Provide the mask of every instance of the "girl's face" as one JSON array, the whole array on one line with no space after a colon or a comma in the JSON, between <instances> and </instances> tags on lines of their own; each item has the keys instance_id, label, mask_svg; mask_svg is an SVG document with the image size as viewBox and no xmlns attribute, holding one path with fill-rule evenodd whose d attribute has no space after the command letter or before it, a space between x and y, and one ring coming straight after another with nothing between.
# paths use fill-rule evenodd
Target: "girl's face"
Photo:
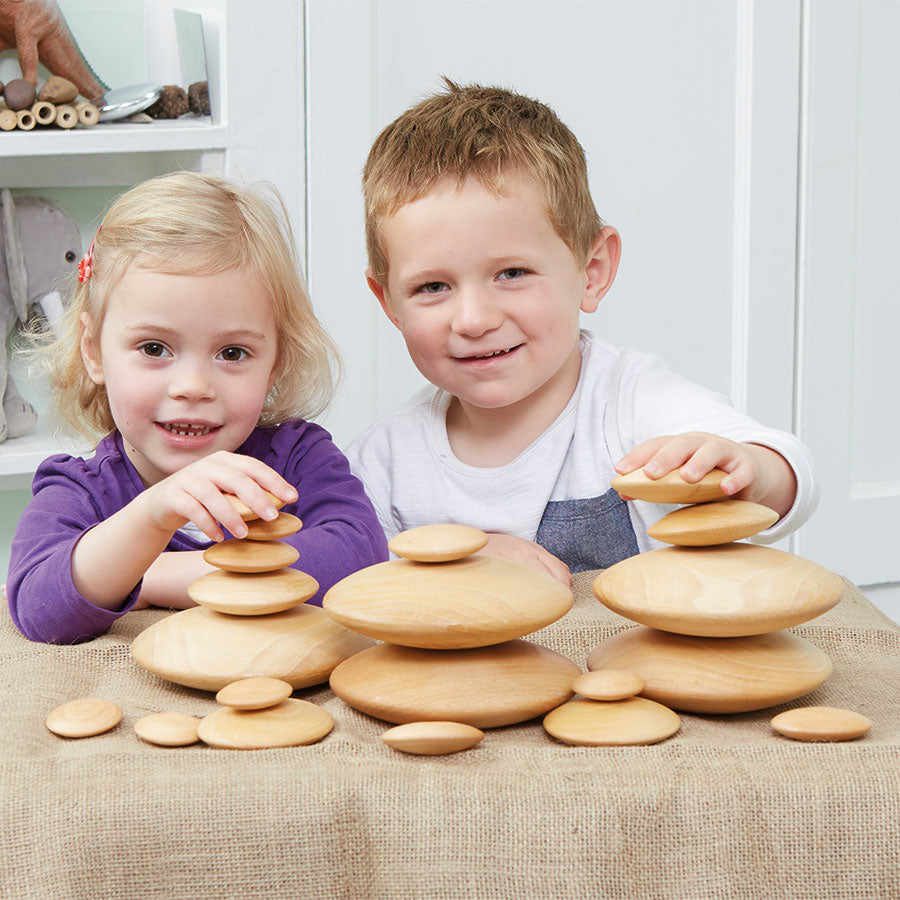
<instances>
[{"instance_id":1,"label":"girl's face","mask_svg":"<svg viewBox=\"0 0 900 900\"><path fill-rule=\"evenodd\" d=\"M269 388L274 383L277 348L277 329L272 305L260 280L248 269L235 269L209 276L169 275L132 267L111 293L98 340L89 317L83 322L82 355L89 375L95 383L105 386L114 422L121 433L127 454L146 485L152 485L192 462L219 450L235 451L256 427Z\"/></svg>"}]
</instances>

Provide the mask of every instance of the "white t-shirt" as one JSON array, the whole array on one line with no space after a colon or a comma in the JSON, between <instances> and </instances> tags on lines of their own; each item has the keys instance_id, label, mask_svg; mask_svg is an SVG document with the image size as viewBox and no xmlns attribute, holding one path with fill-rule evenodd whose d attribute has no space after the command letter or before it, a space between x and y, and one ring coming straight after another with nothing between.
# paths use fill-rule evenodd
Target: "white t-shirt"
<instances>
[{"instance_id":1,"label":"white t-shirt","mask_svg":"<svg viewBox=\"0 0 900 900\"><path fill-rule=\"evenodd\" d=\"M446 429L446 414L451 395L431 385L420 390L405 405L358 436L346 451L353 471L363 482L389 539L401 531L424 524L454 522L537 541L576 570L607 567L621 558L659 545L647 536L646 529L672 507L633 501L624 504L609 487L615 464L629 449L650 438L693 431L713 432L736 441L761 444L779 452L795 470L798 488L793 508L776 525L754 538L768 544L800 526L813 511L818 500L810 456L804 445L791 434L763 426L731 406L726 397L675 375L655 354L617 347L583 330L580 341L582 364L578 384L565 408L547 430L508 464L497 467L475 467L458 460L451 450Z\"/></svg>"}]
</instances>

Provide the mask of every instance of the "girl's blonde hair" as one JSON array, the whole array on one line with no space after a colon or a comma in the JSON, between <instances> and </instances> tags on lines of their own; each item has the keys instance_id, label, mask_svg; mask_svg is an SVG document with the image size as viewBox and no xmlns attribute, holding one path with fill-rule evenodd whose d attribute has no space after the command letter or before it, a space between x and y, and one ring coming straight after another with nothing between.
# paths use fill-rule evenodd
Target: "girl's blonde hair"
<instances>
[{"instance_id":1,"label":"girl's blonde hair","mask_svg":"<svg viewBox=\"0 0 900 900\"><path fill-rule=\"evenodd\" d=\"M477 85L460 86L444 77L446 91L427 98L404 112L378 135L371 148L363 173L366 237L370 269L382 284L387 277L388 263L381 235L381 224L404 205L423 197L445 178L455 179L460 188L470 175L497 194L504 194L504 177L521 171L533 179L543 193L550 223L576 257L584 258L604 225L595 208L589 189L585 153L573 133L546 104L502 88Z\"/></svg>"},{"instance_id":2,"label":"girl's blonde hair","mask_svg":"<svg viewBox=\"0 0 900 900\"><path fill-rule=\"evenodd\" d=\"M52 410L63 423L89 439L104 435L115 429L104 386L97 386L86 373L80 350L83 314L87 313L98 336L113 292L131 265L170 275L213 275L235 268L249 267L267 290L279 331L274 383L266 398L258 424L271 426L295 417L309 418L321 412L332 399L340 366L337 349L316 318L301 276L288 215L275 187L265 189L244 189L215 174L180 172L154 178L123 193L110 207L94 240L91 276L76 287L57 338L40 352L53 389Z\"/></svg>"}]
</instances>

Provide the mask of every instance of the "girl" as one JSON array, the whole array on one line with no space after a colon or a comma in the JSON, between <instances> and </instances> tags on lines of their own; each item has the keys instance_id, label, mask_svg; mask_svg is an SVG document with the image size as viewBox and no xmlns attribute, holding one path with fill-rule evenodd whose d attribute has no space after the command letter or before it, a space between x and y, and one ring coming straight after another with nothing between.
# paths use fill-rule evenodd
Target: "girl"
<instances>
[{"instance_id":1,"label":"girl","mask_svg":"<svg viewBox=\"0 0 900 900\"><path fill-rule=\"evenodd\" d=\"M46 642L70 643L98 636L127 611L151 605L181 608L192 605L187 586L212 568L202 558L202 549L226 536L245 537L248 528L223 494L234 494L265 520L278 515L265 490L286 502L285 510L303 519L303 530L287 539L301 552L297 565L320 582L314 604L331 585L351 572L388 558L385 538L363 489L325 430L298 417L317 414L332 396L335 349L316 319L300 278L285 208L211 174L179 173L153 179L126 192L111 207L79 267L79 281L62 335L47 351L55 410L61 419L87 437L104 436L91 459L56 455L41 463L12 545L7 591L13 622L26 637Z\"/></svg>"}]
</instances>

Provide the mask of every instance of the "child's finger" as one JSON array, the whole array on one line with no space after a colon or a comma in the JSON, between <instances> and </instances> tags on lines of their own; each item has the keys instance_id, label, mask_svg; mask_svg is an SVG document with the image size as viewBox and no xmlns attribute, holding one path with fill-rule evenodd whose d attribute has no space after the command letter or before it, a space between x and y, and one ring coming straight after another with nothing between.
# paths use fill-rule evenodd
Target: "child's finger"
<instances>
[{"instance_id":1,"label":"child's finger","mask_svg":"<svg viewBox=\"0 0 900 900\"><path fill-rule=\"evenodd\" d=\"M615 464L615 470L620 474L627 474L637 469L645 466L648 462L671 437L664 436L645 441L633 448Z\"/></svg>"}]
</instances>

